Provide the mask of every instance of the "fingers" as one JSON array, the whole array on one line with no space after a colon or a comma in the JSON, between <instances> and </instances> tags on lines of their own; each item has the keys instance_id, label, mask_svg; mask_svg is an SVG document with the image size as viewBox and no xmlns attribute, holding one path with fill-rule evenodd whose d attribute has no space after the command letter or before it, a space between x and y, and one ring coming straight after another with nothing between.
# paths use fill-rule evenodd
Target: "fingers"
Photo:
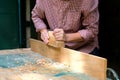
<instances>
[{"instance_id":1,"label":"fingers","mask_svg":"<svg viewBox=\"0 0 120 80\"><path fill-rule=\"evenodd\" d=\"M50 41L48 40L49 38L48 31L46 30L43 31L41 31L41 38L45 43L46 44Z\"/></svg>"},{"instance_id":2,"label":"fingers","mask_svg":"<svg viewBox=\"0 0 120 80\"><path fill-rule=\"evenodd\" d=\"M64 41L65 39L65 34L63 29L55 29L53 32L53 34L56 40L60 41Z\"/></svg>"},{"instance_id":3,"label":"fingers","mask_svg":"<svg viewBox=\"0 0 120 80\"><path fill-rule=\"evenodd\" d=\"M56 40L61 41L65 41L65 34L63 29L55 29L53 32L53 34ZM40 31L41 33L41 39L46 43L44 44L48 44L49 40L49 35L47 29L44 29Z\"/></svg>"}]
</instances>

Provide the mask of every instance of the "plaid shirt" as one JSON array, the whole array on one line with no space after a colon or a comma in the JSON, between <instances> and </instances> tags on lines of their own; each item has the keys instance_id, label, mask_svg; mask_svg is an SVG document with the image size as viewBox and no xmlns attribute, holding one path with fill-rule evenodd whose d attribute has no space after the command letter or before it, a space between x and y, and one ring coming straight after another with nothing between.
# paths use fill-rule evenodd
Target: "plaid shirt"
<instances>
[{"instance_id":1,"label":"plaid shirt","mask_svg":"<svg viewBox=\"0 0 120 80\"><path fill-rule=\"evenodd\" d=\"M80 34L84 39L84 41L82 42L67 42L66 45L69 48L81 51L82 52L89 53L96 47L98 47L98 41L97 37L98 33L99 17L98 6L98 0L36 0L36 2L35 6L32 11L32 19L33 21L37 32L42 29L44 28L48 28L48 27L52 30L54 30L56 28L60 28L64 29L65 33L70 33L79 32Z\"/></svg>"}]
</instances>

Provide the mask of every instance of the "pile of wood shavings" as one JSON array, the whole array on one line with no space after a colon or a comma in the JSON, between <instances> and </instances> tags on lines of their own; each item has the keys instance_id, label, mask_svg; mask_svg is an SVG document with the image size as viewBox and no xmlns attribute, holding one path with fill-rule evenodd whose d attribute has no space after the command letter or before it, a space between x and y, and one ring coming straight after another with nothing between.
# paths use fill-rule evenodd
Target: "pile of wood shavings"
<instances>
[{"instance_id":1,"label":"pile of wood shavings","mask_svg":"<svg viewBox=\"0 0 120 80\"><path fill-rule=\"evenodd\" d=\"M23 53L27 54L27 52L32 59L34 57L35 58L35 62L34 64L30 62L29 62L24 65L19 66L10 68L0 68L0 80L98 80L96 79L95 79L85 74L77 73L73 73L68 66L62 64L57 62L55 62L48 58L44 57L40 55L40 58L35 56L39 56L37 55L39 54L35 55L35 53L34 52L26 50L26 51L24 50L20 51L22 50L17 50L17 54L19 51L19 53ZM16 53L16 51L14 50L11 52L7 51L6 54L9 53ZM20 63L18 62L17 62L18 64Z\"/></svg>"},{"instance_id":2,"label":"pile of wood shavings","mask_svg":"<svg viewBox=\"0 0 120 80\"><path fill-rule=\"evenodd\" d=\"M54 62L49 62L51 61L47 58L43 58L45 59L40 59L36 60L36 64L29 64L31 63L26 64L23 66L16 67L14 68L4 69L0 68L0 80L97 80L95 79L90 77L90 76L83 74L81 74L71 73L71 71L68 66L66 66L60 63Z\"/></svg>"}]
</instances>

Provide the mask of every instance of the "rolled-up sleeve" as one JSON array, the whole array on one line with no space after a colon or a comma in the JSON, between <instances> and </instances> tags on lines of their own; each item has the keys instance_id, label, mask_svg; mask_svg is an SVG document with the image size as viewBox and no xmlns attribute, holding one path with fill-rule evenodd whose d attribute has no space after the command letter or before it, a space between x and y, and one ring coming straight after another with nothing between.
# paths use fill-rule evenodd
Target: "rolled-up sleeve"
<instances>
[{"instance_id":1,"label":"rolled-up sleeve","mask_svg":"<svg viewBox=\"0 0 120 80\"><path fill-rule=\"evenodd\" d=\"M36 32L38 32L42 29L46 28L46 25L43 20L45 18L44 11L43 7L42 2L41 0L36 0L36 3L31 13L32 15L32 20L36 29Z\"/></svg>"},{"instance_id":2,"label":"rolled-up sleeve","mask_svg":"<svg viewBox=\"0 0 120 80\"><path fill-rule=\"evenodd\" d=\"M84 3L82 9L84 10L82 11L83 17L82 25L84 28L80 30L79 31L80 35L84 38L84 43L88 43L89 41L94 40L95 37L97 36L98 32L99 19L98 4L98 0L84 0L87 2Z\"/></svg>"}]
</instances>

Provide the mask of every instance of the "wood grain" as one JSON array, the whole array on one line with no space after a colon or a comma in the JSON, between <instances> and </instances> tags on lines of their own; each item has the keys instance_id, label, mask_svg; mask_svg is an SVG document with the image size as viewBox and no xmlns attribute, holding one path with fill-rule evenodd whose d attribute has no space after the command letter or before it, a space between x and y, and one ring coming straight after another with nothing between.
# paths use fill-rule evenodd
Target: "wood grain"
<instances>
[{"instance_id":1,"label":"wood grain","mask_svg":"<svg viewBox=\"0 0 120 80\"><path fill-rule=\"evenodd\" d=\"M74 72L78 72L87 74L98 79L99 80L106 80L106 76L107 60L104 58L96 56L81 52L77 51L62 47L60 48L56 48L45 44L41 41L36 40L34 39L30 39L31 50L39 53L43 55L44 56L48 57L54 60L64 64L68 66L70 66L73 71Z\"/></svg>"}]
</instances>

